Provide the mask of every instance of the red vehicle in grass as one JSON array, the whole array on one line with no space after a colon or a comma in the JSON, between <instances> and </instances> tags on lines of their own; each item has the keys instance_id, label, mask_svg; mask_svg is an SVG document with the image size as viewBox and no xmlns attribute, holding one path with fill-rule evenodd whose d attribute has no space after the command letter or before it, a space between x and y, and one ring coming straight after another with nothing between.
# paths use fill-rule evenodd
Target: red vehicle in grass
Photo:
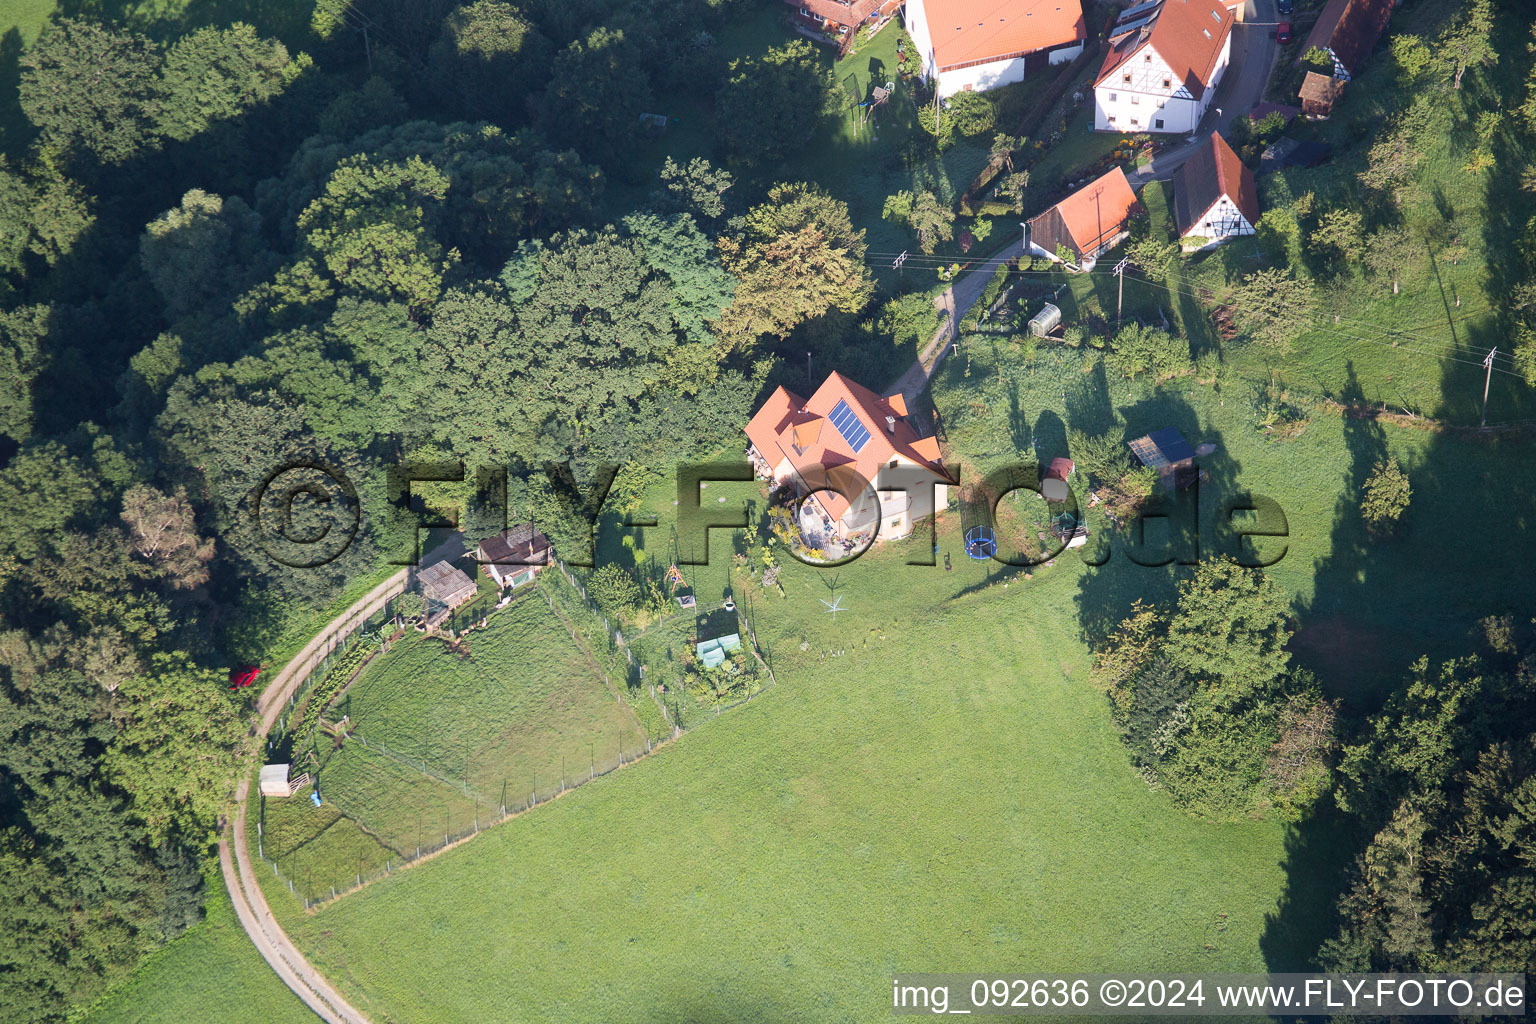
<instances>
[{"instance_id":1,"label":"red vehicle in grass","mask_svg":"<svg viewBox=\"0 0 1536 1024\"><path fill-rule=\"evenodd\" d=\"M231 671L229 678L229 689L234 690L251 686L258 677L261 670L259 666L249 666Z\"/></svg>"},{"instance_id":2,"label":"red vehicle in grass","mask_svg":"<svg viewBox=\"0 0 1536 1024\"><path fill-rule=\"evenodd\" d=\"M1292 26L1290 22L1279 22L1277 28L1277 43L1284 45L1292 42Z\"/></svg>"}]
</instances>

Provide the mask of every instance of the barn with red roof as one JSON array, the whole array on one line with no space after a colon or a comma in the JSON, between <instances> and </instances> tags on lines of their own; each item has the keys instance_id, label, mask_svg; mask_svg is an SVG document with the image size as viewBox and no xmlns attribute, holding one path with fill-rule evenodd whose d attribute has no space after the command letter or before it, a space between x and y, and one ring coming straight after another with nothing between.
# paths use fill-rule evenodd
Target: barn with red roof
<instances>
[{"instance_id":1,"label":"barn with red roof","mask_svg":"<svg viewBox=\"0 0 1536 1024\"><path fill-rule=\"evenodd\" d=\"M1117 166L1028 222L1030 249L1032 254L1059 261L1061 249L1071 250L1072 261L1085 270L1092 268L1098 256L1112 248L1128 235L1130 218L1140 208L1138 200L1123 170Z\"/></svg>"},{"instance_id":2,"label":"barn with red roof","mask_svg":"<svg viewBox=\"0 0 1536 1024\"><path fill-rule=\"evenodd\" d=\"M1103 131L1190 133L1197 129L1228 66L1234 16L1222 0L1148 0L1123 10L1112 27L1104 62L1095 82L1095 129Z\"/></svg>"},{"instance_id":3,"label":"barn with red roof","mask_svg":"<svg viewBox=\"0 0 1536 1024\"><path fill-rule=\"evenodd\" d=\"M1260 213L1255 182L1251 172L1221 135L1213 132L1206 144L1195 151L1176 172L1173 181L1174 196L1173 211L1177 229L1186 249L1213 247L1233 237L1255 234Z\"/></svg>"},{"instance_id":4,"label":"barn with red roof","mask_svg":"<svg viewBox=\"0 0 1536 1024\"><path fill-rule=\"evenodd\" d=\"M1024 80L1025 76L1052 65L1070 61L1082 52L1086 36L1086 24L1080 0L1010 0L1004 4L993 0L907 0L903 18L922 62L923 76L937 80L939 96L946 97L962 91L981 91Z\"/></svg>"},{"instance_id":5,"label":"barn with red roof","mask_svg":"<svg viewBox=\"0 0 1536 1024\"><path fill-rule=\"evenodd\" d=\"M748 455L758 476L807 499L801 509L802 530L808 526L844 541L876 529L879 540L906 537L916 521L947 505L947 486L952 482L944 469L937 439L923 434L915 427L902 394L881 397L839 373L832 373L808 400L781 386L772 393L747 424Z\"/></svg>"}]
</instances>

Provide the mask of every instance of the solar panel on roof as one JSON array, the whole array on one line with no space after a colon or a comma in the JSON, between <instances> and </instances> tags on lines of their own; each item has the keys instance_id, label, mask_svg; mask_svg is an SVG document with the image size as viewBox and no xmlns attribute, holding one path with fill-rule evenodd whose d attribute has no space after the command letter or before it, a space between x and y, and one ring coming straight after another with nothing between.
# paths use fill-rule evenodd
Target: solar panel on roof
<instances>
[{"instance_id":1,"label":"solar panel on roof","mask_svg":"<svg viewBox=\"0 0 1536 1024\"><path fill-rule=\"evenodd\" d=\"M840 399L828 417L849 445L854 454L858 454L870 439L871 434L844 400Z\"/></svg>"},{"instance_id":2,"label":"solar panel on roof","mask_svg":"<svg viewBox=\"0 0 1536 1024\"><path fill-rule=\"evenodd\" d=\"M1118 38L1135 31L1156 19L1157 15L1154 13L1131 21L1117 24L1111 30L1111 38Z\"/></svg>"},{"instance_id":3,"label":"solar panel on roof","mask_svg":"<svg viewBox=\"0 0 1536 1024\"><path fill-rule=\"evenodd\" d=\"M1152 10L1159 6L1164 0L1148 0L1146 2L1135 5L1121 12L1119 20L1133 17L1144 12Z\"/></svg>"}]
</instances>

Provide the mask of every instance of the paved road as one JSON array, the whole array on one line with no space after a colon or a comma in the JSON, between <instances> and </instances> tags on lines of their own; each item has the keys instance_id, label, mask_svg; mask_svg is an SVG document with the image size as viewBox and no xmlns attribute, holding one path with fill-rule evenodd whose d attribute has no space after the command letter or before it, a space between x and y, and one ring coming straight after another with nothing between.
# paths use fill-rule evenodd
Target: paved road
<instances>
[{"instance_id":1,"label":"paved road","mask_svg":"<svg viewBox=\"0 0 1536 1024\"><path fill-rule=\"evenodd\" d=\"M1163 152L1146 167L1128 176L1133 187L1138 189L1150 181L1170 179L1180 166L1202 145L1212 131L1226 129L1235 117L1245 114L1261 100L1273 70L1277 53L1274 0L1250 0L1252 11L1245 22L1234 26L1230 64L1194 140ZM946 317L915 362L883 392L887 397L901 392L910 406L924 390L942 358L950 350L955 326L982 294L1000 262L1018 258L1023 253L1022 240L1011 244L981 265L963 274L935 300L935 307Z\"/></svg>"},{"instance_id":2,"label":"paved road","mask_svg":"<svg viewBox=\"0 0 1536 1024\"><path fill-rule=\"evenodd\" d=\"M1146 167L1128 175L1133 187L1138 188L1151 180L1167 180L1209 136L1212 131L1228 129L1235 117L1243 116L1261 101L1273 70L1277 54L1274 0L1249 0L1253 11L1244 22L1234 26L1230 62L1211 104L1195 136L1196 141L1162 152Z\"/></svg>"},{"instance_id":3,"label":"paved road","mask_svg":"<svg viewBox=\"0 0 1536 1024\"><path fill-rule=\"evenodd\" d=\"M233 820L227 821L218 843L221 870L240 923L262 956L288 987L321 1018L331 1024L370 1024L369 1018L350 1005L302 955L276 921L256 879L246 840L246 818L251 773L247 770L236 788ZM388 600L405 589L410 575L404 568L376 587L325 627L281 671L256 701L260 719L253 732L259 750L292 695L313 667L331 650L337 637L383 607Z\"/></svg>"}]
</instances>

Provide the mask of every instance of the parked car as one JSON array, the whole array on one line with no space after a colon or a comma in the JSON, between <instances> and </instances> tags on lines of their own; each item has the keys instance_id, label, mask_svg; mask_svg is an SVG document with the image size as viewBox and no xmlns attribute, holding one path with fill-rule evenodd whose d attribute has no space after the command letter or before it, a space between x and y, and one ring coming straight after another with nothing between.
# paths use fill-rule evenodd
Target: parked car
<instances>
[{"instance_id":1,"label":"parked car","mask_svg":"<svg viewBox=\"0 0 1536 1024\"><path fill-rule=\"evenodd\" d=\"M1279 14L1284 16L1288 16L1294 14L1294 0L1277 0L1277 6Z\"/></svg>"},{"instance_id":2,"label":"parked car","mask_svg":"<svg viewBox=\"0 0 1536 1024\"><path fill-rule=\"evenodd\" d=\"M1283 21L1278 24L1277 29L1277 42L1282 45L1289 44L1292 40L1292 24L1288 21Z\"/></svg>"}]
</instances>

